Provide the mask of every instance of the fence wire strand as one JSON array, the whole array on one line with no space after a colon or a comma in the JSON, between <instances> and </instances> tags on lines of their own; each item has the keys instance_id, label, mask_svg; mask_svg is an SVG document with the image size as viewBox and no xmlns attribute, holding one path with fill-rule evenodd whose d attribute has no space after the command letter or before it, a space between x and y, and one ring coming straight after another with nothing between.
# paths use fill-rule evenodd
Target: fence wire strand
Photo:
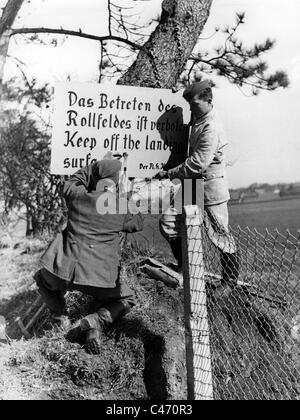
<instances>
[{"instance_id":1,"label":"fence wire strand","mask_svg":"<svg viewBox=\"0 0 300 420\"><path fill-rule=\"evenodd\" d=\"M255 229L237 227L230 230L239 251L240 263L240 271L236 288L227 286L221 279L224 272L224 262L222 266L220 249L211 241L204 226L187 226L191 307L191 323L194 357L194 390L196 399L212 399L211 381L214 399L229 400L300 400L300 232L295 235L288 231L282 233L277 230L260 232Z\"/></svg>"}]
</instances>

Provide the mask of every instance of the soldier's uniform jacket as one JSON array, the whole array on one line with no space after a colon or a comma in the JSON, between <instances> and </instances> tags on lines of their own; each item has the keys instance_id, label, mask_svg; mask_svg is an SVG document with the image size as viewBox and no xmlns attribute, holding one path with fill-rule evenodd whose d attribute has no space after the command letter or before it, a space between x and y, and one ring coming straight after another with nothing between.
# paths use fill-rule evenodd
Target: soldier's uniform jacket
<instances>
[{"instance_id":1,"label":"soldier's uniform jacket","mask_svg":"<svg viewBox=\"0 0 300 420\"><path fill-rule=\"evenodd\" d=\"M66 228L63 232L58 234L41 259L41 265L49 271L64 280L75 284L105 288L115 288L119 273L121 232L131 233L143 230L143 220L141 215L99 214L96 209L96 204L101 192L90 190L93 183L93 164L73 175L64 187L64 194L68 208L68 223Z\"/></svg>"},{"instance_id":2,"label":"soldier's uniform jacket","mask_svg":"<svg viewBox=\"0 0 300 420\"><path fill-rule=\"evenodd\" d=\"M202 178L204 181L204 205L215 205L227 202L230 198L226 175L224 149L228 144L222 124L214 110L213 110L193 123L189 141L190 146L188 159L180 165L175 168L168 171L170 179L178 178L180 179L193 178Z\"/></svg>"}]
</instances>

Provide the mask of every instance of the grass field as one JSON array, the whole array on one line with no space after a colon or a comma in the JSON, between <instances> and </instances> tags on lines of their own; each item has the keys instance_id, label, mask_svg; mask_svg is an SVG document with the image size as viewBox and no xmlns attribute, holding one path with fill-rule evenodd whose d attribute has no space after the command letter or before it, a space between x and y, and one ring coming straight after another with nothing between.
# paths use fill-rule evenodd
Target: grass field
<instances>
[{"instance_id":1,"label":"grass field","mask_svg":"<svg viewBox=\"0 0 300 420\"><path fill-rule=\"evenodd\" d=\"M300 228L300 199L293 199L289 200L282 200L266 202L234 205L229 207L230 219L230 225L235 226L239 225L243 227L257 228L260 231L266 228L271 229L277 229L282 232L288 229L295 234Z\"/></svg>"}]
</instances>

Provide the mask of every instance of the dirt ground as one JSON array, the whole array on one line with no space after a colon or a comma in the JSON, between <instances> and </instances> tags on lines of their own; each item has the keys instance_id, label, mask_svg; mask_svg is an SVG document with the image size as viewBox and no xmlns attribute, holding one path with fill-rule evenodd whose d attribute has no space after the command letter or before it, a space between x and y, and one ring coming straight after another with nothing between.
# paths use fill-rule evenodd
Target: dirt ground
<instances>
[{"instance_id":1,"label":"dirt ground","mask_svg":"<svg viewBox=\"0 0 300 420\"><path fill-rule=\"evenodd\" d=\"M127 255L123 270L123 274L137 295L138 304L129 316L117 324L103 338L101 356L89 356L83 348L84 340L76 328L76 322L93 309L93 302L79 293L73 293L68 296L68 304L74 325L73 331L66 337L64 332L53 328L46 322L42 329L30 340L24 339L16 321L17 317L25 315L28 309L38 296L33 276L38 266L38 260L48 241L38 240L20 240L12 244L2 243L0 258L2 270L0 277L0 315L5 316L8 341L0 344L0 399L42 400L53 399L89 399L171 399L182 398L185 394L184 341L182 299L182 291L171 290L161 283L144 277L135 264L136 255Z\"/></svg>"}]
</instances>

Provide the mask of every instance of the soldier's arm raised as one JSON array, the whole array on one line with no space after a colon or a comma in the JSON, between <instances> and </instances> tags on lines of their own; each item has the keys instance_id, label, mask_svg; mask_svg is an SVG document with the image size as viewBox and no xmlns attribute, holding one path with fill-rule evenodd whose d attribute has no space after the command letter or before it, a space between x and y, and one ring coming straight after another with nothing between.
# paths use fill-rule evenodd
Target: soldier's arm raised
<instances>
[{"instance_id":1,"label":"soldier's arm raised","mask_svg":"<svg viewBox=\"0 0 300 420\"><path fill-rule=\"evenodd\" d=\"M81 193L87 192L93 181L93 169L94 165L90 165L74 173L67 182L65 181L63 192L66 199L69 199Z\"/></svg>"},{"instance_id":2,"label":"soldier's arm raised","mask_svg":"<svg viewBox=\"0 0 300 420\"><path fill-rule=\"evenodd\" d=\"M209 166L213 161L216 152L218 147L219 140L217 131L213 128L211 124L207 123L203 130L199 136L198 140L191 156L188 158L180 165L175 168L168 171L169 178L171 179L180 178L178 179L192 178L196 178L204 172Z\"/></svg>"}]
</instances>

